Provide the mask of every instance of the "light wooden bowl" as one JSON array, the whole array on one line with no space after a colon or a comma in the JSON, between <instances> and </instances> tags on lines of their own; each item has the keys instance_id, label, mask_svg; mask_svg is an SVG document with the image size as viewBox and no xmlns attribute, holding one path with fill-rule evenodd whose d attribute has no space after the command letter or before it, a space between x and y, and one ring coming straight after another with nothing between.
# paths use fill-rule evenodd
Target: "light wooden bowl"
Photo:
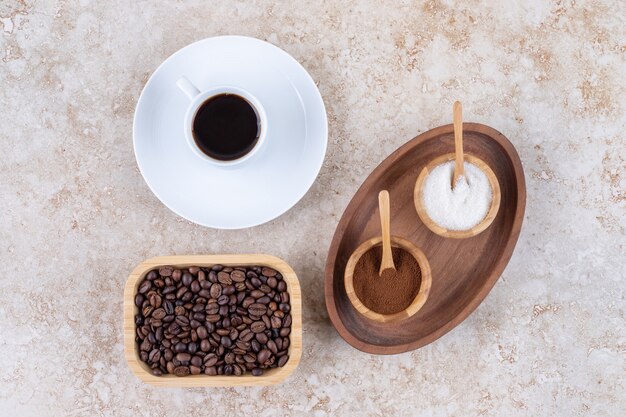
<instances>
[{"instance_id":1,"label":"light wooden bowl","mask_svg":"<svg viewBox=\"0 0 626 417\"><path fill-rule=\"evenodd\" d=\"M424 203L422 192L426 180L430 172L436 167L446 162L455 160L455 153L449 153L440 156L429 162L421 171L415 184L414 193L414 202L417 213L424 225L433 232L440 236L449 238L462 239L475 236L482 232L490 226L497 214L500 206L501 194L498 180L492 169L482 160L472 155L466 154L464 156L465 160L481 169L486 175L491 186L493 196L492 197L491 205L485 217L479 224L468 230L449 230L441 226L431 219L426 210Z\"/></svg>"},{"instance_id":2,"label":"light wooden bowl","mask_svg":"<svg viewBox=\"0 0 626 417\"><path fill-rule=\"evenodd\" d=\"M395 236L391 236L391 246L402 249L410 253L416 260L420 268L421 276L420 288L416 296L412 302L405 310L392 314L381 314L367 308L356 295L353 284L354 268L362 255L372 248L382 244L382 239L380 236L368 240L362 243L353 253L350 257L346 265L344 278L346 294L355 309L362 315L371 320L381 323L397 322L412 316L420 310L426 301L430 292L432 281L431 270L427 259L423 252L409 241L405 239Z\"/></svg>"},{"instance_id":3,"label":"light wooden bowl","mask_svg":"<svg viewBox=\"0 0 626 417\"><path fill-rule=\"evenodd\" d=\"M295 370L300 360L302 351L302 325L301 292L298 279L292 268L284 261L274 256L258 254L228 255L165 256L148 259L137 266L131 273L125 285L123 309L124 345L124 351L127 362L132 372L141 380L152 385L167 387L215 387L238 386L260 386L276 384L282 381ZM183 377L179 377L169 374L158 376L152 374L149 367L139 358L139 350L135 341L136 329L133 316L139 312L134 303L134 298L140 282L150 270L167 265L183 268L191 266L211 266L217 264L233 267L255 265L271 267L281 273L286 283L290 298L292 320L289 351L289 361L282 367L265 370L262 376L253 376L248 373L241 376L223 376L191 375Z\"/></svg>"}]
</instances>

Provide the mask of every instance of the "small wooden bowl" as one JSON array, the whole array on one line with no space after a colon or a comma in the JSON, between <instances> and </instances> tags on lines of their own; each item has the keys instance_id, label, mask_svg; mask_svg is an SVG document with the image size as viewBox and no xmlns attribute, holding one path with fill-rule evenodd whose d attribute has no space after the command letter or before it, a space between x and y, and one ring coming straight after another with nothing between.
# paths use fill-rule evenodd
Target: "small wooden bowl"
<instances>
[{"instance_id":1,"label":"small wooden bowl","mask_svg":"<svg viewBox=\"0 0 626 417\"><path fill-rule=\"evenodd\" d=\"M405 310L392 314L381 314L367 308L356 295L353 284L353 273L356 265L361 256L369 250L382 244L382 239L380 236L368 240L362 243L353 253L350 257L346 265L344 280L346 293L354 308L362 315L371 320L382 323L396 322L411 317L420 310L426 301L430 292L432 281L430 266L426 257L423 252L409 241L405 239L395 236L391 236L391 243L392 247L400 248L410 253L416 260L420 268L421 276L420 288L415 298L412 302Z\"/></svg>"},{"instance_id":2,"label":"small wooden bowl","mask_svg":"<svg viewBox=\"0 0 626 417\"><path fill-rule=\"evenodd\" d=\"M422 192L425 182L430 172L437 166L449 161L453 161L456 158L454 152L439 156L427 164L420 173L415 184L414 193L414 201L416 210L419 217L428 229L440 236L448 238L461 239L472 237L477 235L489 227L497 215L500 206L501 194L498 180L492 169L482 160L472 155L467 154L463 155L466 161L476 166L484 172L487 177L492 189L493 196L490 207L486 216L479 224L468 230L449 230L439 225L431 219L426 210L423 199Z\"/></svg>"},{"instance_id":3,"label":"small wooden bowl","mask_svg":"<svg viewBox=\"0 0 626 417\"><path fill-rule=\"evenodd\" d=\"M124 333L124 353L131 371L142 381L156 386L171 387L215 387L238 386L261 386L277 384L283 380L295 370L300 360L302 352L302 327L301 292L298 279L292 268L284 261L274 256L261 254L239 255L224 255L166 256L148 259L137 266L131 273L126 283L124 291L123 319ZM253 376L248 373L241 376L224 376L192 375L181 377L169 374L158 376L152 374L147 364L140 360L138 347L135 341L136 328L134 317L138 310L134 303L134 297L143 278L150 270L168 265L183 268L191 266L211 266L217 264L233 267L255 265L271 267L281 273L287 285L290 300L292 320L289 351L289 360L283 367L266 370L262 376Z\"/></svg>"}]
</instances>

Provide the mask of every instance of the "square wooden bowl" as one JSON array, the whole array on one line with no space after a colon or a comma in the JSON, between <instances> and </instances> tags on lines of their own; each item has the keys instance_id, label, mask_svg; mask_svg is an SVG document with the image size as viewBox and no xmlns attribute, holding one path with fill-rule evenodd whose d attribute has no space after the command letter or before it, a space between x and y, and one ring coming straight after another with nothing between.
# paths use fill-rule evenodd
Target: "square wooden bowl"
<instances>
[{"instance_id":1,"label":"square wooden bowl","mask_svg":"<svg viewBox=\"0 0 626 417\"><path fill-rule=\"evenodd\" d=\"M148 384L167 387L215 387L238 386L260 386L276 384L283 380L294 371L300 361L302 350L302 324L301 291L298 279L292 268L285 262L279 258L270 255L256 254L246 254L240 255L230 254L225 255L164 256L148 259L137 266L131 273L126 283L124 291L123 317L124 335L124 350L126 359L131 370L137 377ZM286 283L290 299L292 320L289 350L289 361L282 367L265 370L263 376L253 376L248 373L241 376L225 376L191 375L183 377L179 377L169 374L158 376L151 374L149 366L139 359L139 347L135 341L136 331L134 316L139 312L134 303L134 298L140 282L149 271L167 265L182 268L193 266L209 267L216 264L233 267L240 266L266 266L274 269L281 273Z\"/></svg>"}]
</instances>

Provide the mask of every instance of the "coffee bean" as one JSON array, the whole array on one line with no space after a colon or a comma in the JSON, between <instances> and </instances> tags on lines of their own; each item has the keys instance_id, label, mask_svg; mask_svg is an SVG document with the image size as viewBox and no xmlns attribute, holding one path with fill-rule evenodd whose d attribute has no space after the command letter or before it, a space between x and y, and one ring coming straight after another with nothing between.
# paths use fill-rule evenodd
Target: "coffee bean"
<instances>
[{"instance_id":1,"label":"coffee bean","mask_svg":"<svg viewBox=\"0 0 626 417\"><path fill-rule=\"evenodd\" d=\"M226 336L222 336L220 339L220 341L221 345L227 348L228 348L232 346L232 342L230 338Z\"/></svg>"},{"instance_id":2,"label":"coffee bean","mask_svg":"<svg viewBox=\"0 0 626 417\"><path fill-rule=\"evenodd\" d=\"M141 307L143 302L145 299L144 295L139 293L140 294L136 294L135 297L134 302L137 307Z\"/></svg>"},{"instance_id":3,"label":"coffee bean","mask_svg":"<svg viewBox=\"0 0 626 417\"><path fill-rule=\"evenodd\" d=\"M217 375L217 369L213 366L209 367L206 367L204 372L205 372L206 375L213 376Z\"/></svg>"},{"instance_id":4,"label":"coffee bean","mask_svg":"<svg viewBox=\"0 0 626 417\"><path fill-rule=\"evenodd\" d=\"M255 302L263 304L269 304L271 300L270 297L266 296L262 296Z\"/></svg>"},{"instance_id":5,"label":"coffee bean","mask_svg":"<svg viewBox=\"0 0 626 417\"><path fill-rule=\"evenodd\" d=\"M141 283L138 290L140 294L144 294L148 292L152 286L152 284L151 282L146 280Z\"/></svg>"},{"instance_id":6,"label":"coffee bean","mask_svg":"<svg viewBox=\"0 0 626 417\"><path fill-rule=\"evenodd\" d=\"M279 317L275 316L272 316L271 320L271 328L278 328L282 327L282 321Z\"/></svg>"},{"instance_id":7,"label":"coffee bean","mask_svg":"<svg viewBox=\"0 0 626 417\"><path fill-rule=\"evenodd\" d=\"M171 276L174 270L174 268L170 266L164 266L159 269L159 275L163 277L167 277Z\"/></svg>"},{"instance_id":8,"label":"coffee bean","mask_svg":"<svg viewBox=\"0 0 626 417\"><path fill-rule=\"evenodd\" d=\"M269 339L267 343L267 348L274 354L278 353L278 349L274 340Z\"/></svg>"},{"instance_id":9,"label":"coffee bean","mask_svg":"<svg viewBox=\"0 0 626 417\"><path fill-rule=\"evenodd\" d=\"M161 352L157 349L152 349L154 350L150 351L148 358L149 361L154 363L159 361L161 357Z\"/></svg>"},{"instance_id":10,"label":"coffee bean","mask_svg":"<svg viewBox=\"0 0 626 417\"><path fill-rule=\"evenodd\" d=\"M285 356L280 356L277 363L278 367L282 367L287 363L289 359L289 355L283 355Z\"/></svg>"},{"instance_id":11,"label":"coffee bean","mask_svg":"<svg viewBox=\"0 0 626 417\"><path fill-rule=\"evenodd\" d=\"M164 308L158 308L152 312L152 318L158 320L160 320L164 318L166 314L166 313Z\"/></svg>"},{"instance_id":12,"label":"coffee bean","mask_svg":"<svg viewBox=\"0 0 626 417\"><path fill-rule=\"evenodd\" d=\"M188 353L178 353L175 357L178 361L182 363L189 362L191 358L191 355Z\"/></svg>"},{"instance_id":13,"label":"coffee bean","mask_svg":"<svg viewBox=\"0 0 626 417\"><path fill-rule=\"evenodd\" d=\"M214 332L216 333L220 336L225 336L229 335L230 331L227 329L219 328L221 329L218 329Z\"/></svg>"},{"instance_id":14,"label":"coffee bean","mask_svg":"<svg viewBox=\"0 0 626 417\"><path fill-rule=\"evenodd\" d=\"M179 325L179 326L184 327L189 325L189 319L185 316L179 315L181 316L176 316L175 322Z\"/></svg>"},{"instance_id":15,"label":"coffee bean","mask_svg":"<svg viewBox=\"0 0 626 417\"><path fill-rule=\"evenodd\" d=\"M178 377L182 377L186 376L190 374L190 369L186 366L179 366L174 369L174 375Z\"/></svg>"},{"instance_id":16,"label":"coffee bean","mask_svg":"<svg viewBox=\"0 0 626 417\"><path fill-rule=\"evenodd\" d=\"M168 300L167 300L163 303L163 307L167 315L170 315L174 313L174 305Z\"/></svg>"},{"instance_id":17,"label":"coffee bean","mask_svg":"<svg viewBox=\"0 0 626 417\"><path fill-rule=\"evenodd\" d=\"M142 313L145 318L150 317L153 311L154 311L154 307L151 306L151 305L147 305L143 308Z\"/></svg>"},{"instance_id":18,"label":"coffee bean","mask_svg":"<svg viewBox=\"0 0 626 417\"><path fill-rule=\"evenodd\" d=\"M261 344L255 339L254 338L251 342L251 349L256 353L260 351L261 349Z\"/></svg>"},{"instance_id":19,"label":"coffee bean","mask_svg":"<svg viewBox=\"0 0 626 417\"><path fill-rule=\"evenodd\" d=\"M229 303L229 296L224 294L220 295L217 300L218 305L223 306Z\"/></svg>"},{"instance_id":20,"label":"coffee bean","mask_svg":"<svg viewBox=\"0 0 626 417\"><path fill-rule=\"evenodd\" d=\"M242 304L241 304L243 308L247 309L248 307L256 302L254 298L252 297L246 297L242 302Z\"/></svg>"},{"instance_id":21,"label":"coffee bean","mask_svg":"<svg viewBox=\"0 0 626 417\"><path fill-rule=\"evenodd\" d=\"M212 353L207 355L206 355L204 359L204 366L209 367L214 366L219 360L218 356Z\"/></svg>"},{"instance_id":22,"label":"coffee bean","mask_svg":"<svg viewBox=\"0 0 626 417\"><path fill-rule=\"evenodd\" d=\"M222 287L220 284L216 283L214 284L212 284L210 288L210 294L211 298L213 298L217 299L222 293Z\"/></svg>"},{"instance_id":23,"label":"coffee bean","mask_svg":"<svg viewBox=\"0 0 626 417\"><path fill-rule=\"evenodd\" d=\"M267 311L267 307L263 304L257 303L252 303L248 308L248 313L252 315L259 316L260 316L264 315Z\"/></svg>"},{"instance_id":24,"label":"coffee bean","mask_svg":"<svg viewBox=\"0 0 626 417\"><path fill-rule=\"evenodd\" d=\"M269 279L268 277L267 284L268 286L273 289L277 287L278 283L278 280L274 277L270 277Z\"/></svg>"},{"instance_id":25,"label":"coffee bean","mask_svg":"<svg viewBox=\"0 0 626 417\"><path fill-rule=\"evenodd\" d=\"M218 313L219 309L220 306L217 303L213 302L208 304L207 303L206 312L209 315L213 315Z\"/></svg>"},{"instance_id":26,"label":"coffee bean","mask_svg":"<svg viewBox=\"0 0 626 417\"><path fill-rule=\"evenodd\" d=\"M181 331L180 325L174 321L169 325L167 329L169 333L174 335L178 335Z\"/></svg>"},{"instance_id":27,"label":"coffee bean","mask_svg":"<svg viewBox=\"0 0 626 417\"><path fill-rule=\"evenodd\" d=\"M172 285L173 286L167 286L162 290L162 294L164 295L168 295L176 292L176 287Z\"/></svg>"},{"instance_id":28,"label":"coffee bean","mask_svg":"<svg viewBox=\"0 0 626 417\"><path fill-rule=\"evenodd\" d=\"M249 329L246 329L241 332L240 333L239 337L242 341L247 342L248 342L254 337L254 333Z\"/></svg>"},{"instance_id":29,"label":"coffee bean","mask_svg":"<svg viewBox=\"0 0 626 417\"><path fill-rule=\"evenodd\" d=\"M197 280L193 280L195 281L192 281L190 286L191 290L193 293L197 293L199 292L201 288L199 283Z\"/></svg>"},{"instance_id":30,"label":"coffee bean","mask_svg":"<svg viewBox=\"0 0 626 417\"><path fill-rule=\"evenodd\" d=\"M263 332L266 328L266 324L261 321L255 321L257 322L253 322L250 326L251 331L255 333L259 333Z\"/></svg>"},{"instance_id":31,"label":"coffee bean","mask_svg":"<svg viewBox=\"0 0 626 417\"><path fill-rule=\"evenodd\" d=\"M277 290L281 292L286 291L287 287L285 281L279 281L278 285L277 286Z\"/></svg>"},{"instance_id":32,"label":"coffee bean","mask_svg":"<svg viewBox=\"0 0 626 417\"><path fill-rule=\"evenodd\" d=\"M256 340L260 343L262 344L266 344L268 341L268 336L264 333L257 333L255 336Z\"/></svg>"},{"instance_id":33,"label":"coffee bean","mask_svg":"<svg viewBox=\"0 0 626 417\"><path fill-rule=\"evenodd\" d=\"M254 376L259 376L263 375L263 370L259 368L254 368L253 370L252 368L251 374Z\"/></svg>"},{"instance_id":34,"label":"coffee bean","mask_svg":"<svg viewBox=\"0 0 626 417\"><path fill-rule=\"evenodd\" d=\"M193 276L188 272L183 272L182 277L182 283L185 287L189 287L193 280Z\"/></svg>"},{"instance_id":35,"label":"coffee bean","mask_svg":"<svg viewBox=\"0 0 626 417\"><path fill-rule=\"evenodd\" d=\"M230 273L230 277L233 282L241 282L245 281L246 275L245 277L245 272L244 272L240 270L235 270ZM218 277L219 279L219 275L218 273Z\"/></svg>"},{"instance_id":36,"label":"coffee bean","mask_svg":"<svg viewBox=\"0 0 626 417\"><path fill-rule=\"evenodd\" d=\"M266 349L262 349L257 355L257 361L261 364L265 363L269 358L271 355L271 354L270 350Z\"/></svg>"},{"instance_id":37,"label":"coffee bean","mask_svg":"<svg viewBox=\"0 0 626 417\"><path fill-rule=\"evenodd\" d=\"M257 289L250 292L250 296L251 296L255 299L257 299L262 297L266 294L260 290Z\"/></svg>"},{"instance_id":38,"label":"coffee bean","mask_svg":"<svg viewBox=\"0 0 626 417\"><path fill-rule=\"evenodd\" d=\"M209 352L211 348L211 346L208 340L207 339L203 339L200 343L200 348L202 352Z\"/></svg>"},{"instance_id":39,"label":"coffee bean","mask_svg":"<svg viewBox=\"0 0 626 417\"><path fill-rule=\"evenodd\" d=\"M244 371L242 368L237 365L233 365L233 375L238 376L242 375Z\"/></svg>"},{"instance_id":40,"label":"coffee bean","mask_svg":"<svg viewBox=\"0 0 626 417\"><path fill-rule=\"evenodd\" d=\"M228 273L222 271L217 274L217 279L221 284L228 285L232 284L233 281Z\"/></svg>"},{"instance_id":41,"label":"coffee bean","mask_svg":"<svg viewBox=\"0 0 626 417\"><path fill-rule=\"evenodd\" d=\"M149 302L151 306L155 307L153 308L158 308L160 307L162 302L162 298L157 294L156 293L152 293L149 298Z\"/></svg>"},{"instance_id":42,"label":"coffee bean","mask_svg":"<svg viewBox=\"0 0 626 417\"><path fill-rule=\"evenodd\" d=\"M235 340L238 338L239 333L237 329L231 328L230 331L229 335L228 335L230 339L234 341Z\"/></svg>"},{"instance_id":43,"label":"coffee bean","mask_svg":"<svg viewBox=\"0 0 626 417\"><path fill-rule=\"evenodd\" d=\"M248 351L250 349L251 345L249 342L245 342L245 341L240 340L236 342L236 346L240 349L244 351Z\"/></svg>"},{"instance_id":44,"label":"coffee bean","mask_svg":"<svg viewBox=\"0 0 626 417\"><path fill-rule=\"evenodd\" d=\"M267 277L274 277L277 273L277 271L271 268L265 267L263 267L261 272L262 274L263 275Z\"/></svg>"},{"instance_id":45,"label":"coffee bean","mask_svg":"<svg viewBox=\"0 0 626 417\"><path fill-rule=\"evenodd\" d=\"M201 326L197 328L197 334L198 338L202 339L206 339L208 337L208 333L206 328L207 327Z\"/></svg>"}]
</instances>

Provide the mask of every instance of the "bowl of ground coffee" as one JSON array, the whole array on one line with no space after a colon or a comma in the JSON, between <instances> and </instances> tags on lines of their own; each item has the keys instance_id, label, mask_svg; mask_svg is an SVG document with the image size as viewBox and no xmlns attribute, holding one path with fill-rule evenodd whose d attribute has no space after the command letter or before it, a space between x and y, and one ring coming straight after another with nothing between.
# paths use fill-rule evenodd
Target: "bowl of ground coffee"
<instances>
[{"instance_id":1,"label":"bowl of ground coffee","mask_svg":"<svg viewBox=\"0 0 626 417\"><path fill-rule=\"evenodd\" d=\"M302 350L301 295L298 279L290 266L278 258L267 255L203 255L199 256L173 256L152 258L138 265L128 278L124 294L124 347L126 359L133 373L145 382L155 385L184 387L207 386L271 385L282 381L298 366Z\"/></svg>"},{"instance_id":2,"label":"bowl of ground coffee","mask_svg":"<svg viewBox=\"0 0 626 417\"><path fill-rule=\"evenodd\" d=\"M354 308L362 315L374 321L386 323L399 321L412 316L419 311L426 301L430 291L432 279L430 266L426 257L423 252L408 240L395 236L391 236L392 253L395 269L387 269L379 274L382 257L382 237L376 237L364 242L353 252L346 265L344 280L347 295Z\"/></svg>"}]
</instances>

